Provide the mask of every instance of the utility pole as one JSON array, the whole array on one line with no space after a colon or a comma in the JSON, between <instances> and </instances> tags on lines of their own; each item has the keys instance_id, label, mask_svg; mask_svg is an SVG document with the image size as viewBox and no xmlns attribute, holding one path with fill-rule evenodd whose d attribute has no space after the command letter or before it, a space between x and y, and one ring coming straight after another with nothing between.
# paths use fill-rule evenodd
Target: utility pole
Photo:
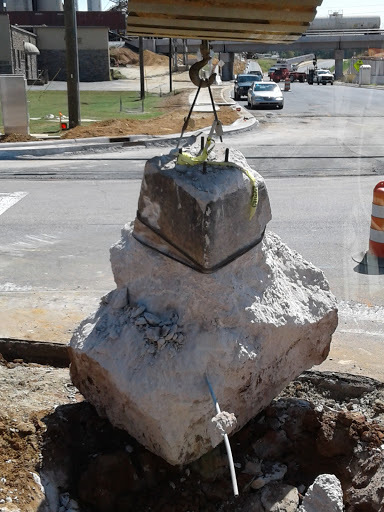
<instances>
[{"instance_id":1,"label":"utility pole","mask_svg":"<svg viewBox=\"0 0 384 512\"><path fill-rule=\"evenodd\" d=\"M68 109L69 121L69 128L73 128L81 124L80 109L79 78L78 45L75 0L64 0L64 14L65 30L66 52L67 86Z\"/></svg>"},{"instance_id":2,"label":"utility pole","mask_svg":"<svg viewBox=\"0 0 384 512\"><path fill-rule=\"evenodd\" d=\"M145 99L145 83L144 64L144 60L143 41L143 37L139 35L139 56L140 76L140 99L143 100Z\"/></svg>"},{"instance_id":3,"label":"utility pole","mask_svg":"<svg viewBox=\"0 0 384 512\"><path fill-rule=\"evenodd\" d=\"M170 94L172 91L172 66L173 48L173 43L172 38L169 38L169 84Z\"/></svg>"}]
</instances>

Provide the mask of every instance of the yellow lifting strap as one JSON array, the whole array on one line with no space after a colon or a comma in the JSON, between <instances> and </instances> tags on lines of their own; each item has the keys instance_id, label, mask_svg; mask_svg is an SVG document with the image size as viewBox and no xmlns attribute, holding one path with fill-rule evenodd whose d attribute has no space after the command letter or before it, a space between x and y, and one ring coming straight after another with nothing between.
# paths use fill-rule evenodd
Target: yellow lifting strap
<instances>
[{"instance_id":1,"label":"yellow lifting strap","mask_svg":"<svg viewBox=\"0 0 384 512\"><path fill-rule=\"evenodd\" d=\"M217 123L214 121L207 139L205 146L199 155L195 156L183 152L179 152L177 158L177 164L191 166L204 163L213 149L214 145L210 148L212 141L212 135ZM249 170L233 162L216 162L210 162L215 165L235 168L241 170L248 178L252 184L251 207L249 219L250 221L255 214L258 203L258 189L255 177L253 175Z\"/></svg>"}]
</instances>

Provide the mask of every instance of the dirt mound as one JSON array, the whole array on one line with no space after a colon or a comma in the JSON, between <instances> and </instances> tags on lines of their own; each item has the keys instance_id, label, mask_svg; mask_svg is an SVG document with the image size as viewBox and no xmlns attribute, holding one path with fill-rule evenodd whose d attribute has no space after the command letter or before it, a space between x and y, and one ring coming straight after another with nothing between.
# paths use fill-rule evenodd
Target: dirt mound
<instances>
[{"instance_id":1,"label":"dirt mound","mask_svg":"<svg viewBox=\"0 0 384 512\"><path fill-rule=\"evenodd\" d=\"M120 66L139 65L139 54L135 52L128 48L110 48L110 57L114 60L114 64ZM148 50L144 50L144 65L149 66L168 65L169 60L167 56L157 54Z\"/></svg>"},{"instance_id":2,"label":"dirt mound","mask_svg":"<svg viewBox=\"0 0 384 512\"><path fill-rule=\"evenodd\" d=\"M113 64L116 64L117 66L132 65L137 65L139 62L139 55L131 50L127 48L110 48L110 57L114 60Z\"/></svg>"},{"instance_id":3,"label":"dirt mound","mask_svg":"<svg viewBox=\"0 0 384 512\"><path fill-rule=\"evenodd\" d=\"M23 134L15 133L11 133L13 134L3 135L5 136L0 136L0 143L10 143L31 141L37 141L42 140L35 137Z\"/></svg>"},{"instance_id":4,"label":"dirt mound","mask_svg":"<svg viewBox=\"0 0 384 512\"><path fill-rule=\"evenodd\" d=\"M84 138L102 136L107 136L111 137L131 135L165 135L181 133L185 118L188 114L188 109L184 107L175 107L165 114L153 119L143 120L131 119L107 120L93 123L86 126L79 126L68 131L61 137L66 139L77 138ZM212 113L194 113L191 118L187 131L198 130L212 125L214 118ZM229 125L239 119L239 113L230 107L221 107L218 116L223 125Z\"/></svg>"},{"instance_id":5,"label":"dirt mound","mask_svg":"<svg viewBox=\"0 0 384 512\"><path fill-rule=\"evenodd\" d=\"M168 96L163 98L162 108L168 113L149 119L112 119L91 123L74 128L62 133L61 139L85 138L96 137L119 137L131 135L161 135L180 134L186 117L189 111L187 107L189 91L185 91L176 95ZM212 125L214 118L212 113L205 113L193 112L187 131L199 130ZM239 113L228 106L221 106L217 116L223 125L229 125L240 118ZM27 135L15 134L11 134L4 137L0 138L0 142L25 142L42 140Z\"/></svg>"},{"instance_id":6,"label":"dirt mound","mask_svg":"<svg viewBox=\"0 0 384 512\"><path fill-rule=\"evenodd\" d=\"M144 50L144 64L148 66L168 65L169 63L169 59L167 56L154 53L148 50Z\"/></svg>"}]
</instances>

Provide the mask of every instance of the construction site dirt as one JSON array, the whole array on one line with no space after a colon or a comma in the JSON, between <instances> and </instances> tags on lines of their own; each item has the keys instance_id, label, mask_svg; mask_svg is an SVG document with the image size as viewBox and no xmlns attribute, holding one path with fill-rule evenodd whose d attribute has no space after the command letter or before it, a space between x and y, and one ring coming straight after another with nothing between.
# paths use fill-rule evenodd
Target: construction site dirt
<instances>
[{"instance_id":1,"label":"construction site dirt","mask_svg":"<svg viewBox=\"0 0 384 512\"><path fill-rule=\"evenodd\" d=\"M223 443L197 461L185 467L173 467L146 450L125 432L114 428L105 418L101 418L71 383L68 367L57 368L47 359L44 365L13 357L7 360L0 356L0 512L142 512L230 512L266 512L282 506L281 491L288 486L297 489L299 503L318 474L332 473L341 481L345 512L384 512L384 383L362 375L325 371L306 372L291 383L266 409L230 438L240 495L234 499L226 454ZM188 111L185 100L189 90L167 98L171 112L146 126L140 121L140 133L167 134L180 130ZM95 123L92 129L81 127L68 131L68 137L87 137L138 133L138 125L111 123ZM223 124L230 124L238 118L238 113L229 107L220 108L219 117ZM194 130L212 124L212 114L194 115ZM54 326L63 343L69 337L67 330L82 319L80 313L78 318L68 320L65 329ZM265 497L268 490L275 498L274 508L267 508ZM324 365L323 370L337 368L330 357ZM333 350L342 357L342 351L337 342ZM22 140L11 137L6 142ZM278 476L274 479L268 479L275 472Z\"/></svg>"},{"instance_id":2,"label":"construction site dirt","mask_svg":"<svg viewBox=\"0 0 384 512\"><path fill-rule=\"evenodd\" d=\"M301 497L318 474L335 474L342 483L345 511L383 511L384 495L384 386L375 380L346 374L307 372L294 381L260 414L230 439L235 464L240 496L234 499L225 448L222 444L199 460L185 467L174 467L147 451L125 432L115 428L105 419L98 416L93 407L86 402L70 381L68 369L25 363L20 359L9 363L3 359L0 365L1 414L0 509L4 511L40 512L58 510L63 511L76 510L97 512L136 511L180 512L195 511L258 511L271 510L262 506L262 495L268 490L278 496L280 487L286 485L297 488ZM268 476L278 466L281 478L269 480Z\"/></svg>"}]
</instances>

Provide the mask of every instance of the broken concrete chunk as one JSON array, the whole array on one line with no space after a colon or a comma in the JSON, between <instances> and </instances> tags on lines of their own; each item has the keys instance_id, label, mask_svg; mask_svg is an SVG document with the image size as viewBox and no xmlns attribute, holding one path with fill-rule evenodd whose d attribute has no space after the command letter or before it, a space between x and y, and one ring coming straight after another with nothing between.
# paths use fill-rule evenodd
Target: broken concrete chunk
<instances>
[{"instance_id":1,"label":"broken concrete chunk","mask_svg":"<svg viewBox=\"0 0 384 512\"><path fill-rule=\"evenodd\" d=\"M161 331L161 335L164 337L168 335L170 331L170 326L168 325L164 325L163 327L162 325Z\"/></svg>"},{"instance_id":2,"label":"broken concrete chunk","mask_svg":"<svg viewBox=\"0 0 384 512\"><path fill-rule=\"evenodd\" d=\"M257 460L247 461L246 463L243 471L242 472L246 474L253 475L255 476L260 474L261 472L261 461L256 459Z\"/></svg>"},{"instance_id":3,"label":"broken concrete chunk","mask_svg":"<svg viewBox=\"0 0 384 512\"><path fill-rule=\"evenodd\" d=\"M110 304L102 304L97 312L82 323L73 336L70 348L72 380L81 392L96 408L101 415L107 416L114 425L127 431L146 447L172 464L185 464L197 459L212 448L209 428L212 416L212 400L204 376L209 373L212 386L222 409L235 413L238 430L270 403L291 380L327 357L332 334L337 324L337 306L323 273L281 242L278 236L267 232L262 243L214 273L202 274L143 245L134 238L128 226L122 233L122 238L111 250L111 263L117 287L129 287L131 304L140 304L127 323L127 315L116 315ZM145 331L135 325L134 319L146 310L168 323L172 311L177 311L177 319L172 323L167 337L160 333L162 350L156 341L145 343ZM166 340L170 333L176 334L179 321L183 328L183 343ZM120 336L111 344L108 337L111 329L119 322Z\"/></svg>"},{"instance_id":4,"label":"broken concrete chunk","mask_svg":"<svg viewBox=\"0 0 384 512\"><path fill-rule=\"evenodd\" d=\"M136 318L145 312L146 309L145 306L141 306L132 311L131 316L131 318Z\"/></svg>"},{"instance_id":5,"label":"broken concrete chunk","mask_svg":"<svg viewBox=\"0 0 384 512\"><path fill-rule=\"evenodd\" d=\"M271 482L278 481L283 479L287 471L287 466L283 464L277 462L273 464L270 470L254 480L251 484L251 487L256 490L262 488L267 484Z\"/></svg>"},{"instance_id":6,"label":"broken concrete chunk","mask_svg":"<svg viewBox=\"0 0 384 512\"><path fill-rule=\"evenodd\" d=\"M160 328L158 327L151 327L146 329L145 334L146 338L150 341L157 341L160 337Z\"/></svg>"},{"instance_id":7,"label":"broken concrete chunk","mask_svg":"<svg viewBox=\"0 0 384 512\"><path fill-rule=\"evenodd\" d=\"M101 298L101 304L110 304L111 307L115 309L121 309L125 307L129 304L129 293L127 287L122 287L117 289L110 292Z\"/></svg>"},{"instance_id":8,"label":"broken concrete chunk","mask_svg":"<svg viewBox=\"0 0 384 512\"><path fill-rule=\"evenodd\" d=\"M271 483L265 486L261 493L261 502L265 511L272 512L297 512L297 508L299 504L299 497L297 488L293 486L278 482L280 483Z\"/></svg>"},{"instance_id":9,"label":"broken concrete chunk","mask_svg":"<svg viewBox=\"0 0 384 512\"><path fill-rule=\"evenodd\" d=\"M341 512L344 510L343 499L343 493L340 481L338 479L334 474L322 474L317 477L312 485L308 489L304 497L302 504L299 508L299 512Z\"/></svg>"},{"instance_id":10,"label":"broken concrete chunk","mask_svg":"<svg viewBox=\"0 0 384 512\"><path fill-rule=\"evenodd\" d=\"M144 313L144 317L150 326L156 326L160 324L161 320L155 315L148 312L146 312Z\"/></svg>"},{"instance_id":11,"label":"broken concrete chunk","mask_svg":"<svg viewBox=\"0 0 384 512\"><path fill-rule=\"evenodd\" d=\"M177 324L175 324L171 326L168 333L165 337L165 340L170 341L168 340L172 340L177 332Z\"/></svg>"},{"instance_id":12,"label":"broken concrete chunk","mask_svg":"<svg viewBox=\"0 0 384 512\"><path fill-rule=\"evenodd\" d=\"M225 411L222 411L212 418L209 427L209 432L211 439L212 443L212 447L214 447L221 443L225 434L229 435L235 430L237 423L236 417L233 413L229 413Z\"/></svg>"}]
</instances>

